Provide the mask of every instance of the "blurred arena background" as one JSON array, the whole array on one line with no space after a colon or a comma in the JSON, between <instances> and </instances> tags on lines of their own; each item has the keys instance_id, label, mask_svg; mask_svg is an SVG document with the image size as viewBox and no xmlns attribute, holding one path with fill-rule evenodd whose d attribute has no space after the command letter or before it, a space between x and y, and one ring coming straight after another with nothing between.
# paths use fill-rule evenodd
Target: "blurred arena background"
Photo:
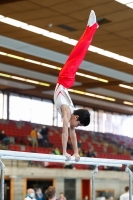
<instances>
[{"instance_id":1,"label":"blurred arena background","mask_svg":"<svg viewBox=\"0 0 133 200\"><path fill-rule=\"evenodd\" d=\"M77 42L85 28L89 14L92 9L96 12L99 28L96 33L92 43L82 64L77 73L75 85L70 90L70 94L76 108L84 108L88 109L91 115L91 122L89 126L84 128L80 127L76 129L80 156L114 159L128 160L132 160L133 152L132 144L133 126L133 44L133 30L132 26L133 22L133 0L96 0L90 1L82 0L51 0L47 1L27 0L1 0L0 3L0 131L0 150L6 150L52 154L62 154L61 135L61 129L62 123L60 115L56 111L53 100L53 94L59 72L73 47ZM48 186L52 185L56 187L57 199L62 191L68 200L78 200L91 199L91 174L94 167L90 165L73 164L67 163L63 164L43 162L7 160L3 160L5 167L5 200L21 200L25 198L28 188L33 188L36 192L37 188L41 188L44 195L43 200L46 200L45 191ZM128 175L125 171L125 165L120 168L99 166L99 172L96 176L95 194L97 199L101 197L105 199L118 199L128 184ZM68 151L72 154L72 149L70 141L68 143Z\"/></svg>"}]
</instances>

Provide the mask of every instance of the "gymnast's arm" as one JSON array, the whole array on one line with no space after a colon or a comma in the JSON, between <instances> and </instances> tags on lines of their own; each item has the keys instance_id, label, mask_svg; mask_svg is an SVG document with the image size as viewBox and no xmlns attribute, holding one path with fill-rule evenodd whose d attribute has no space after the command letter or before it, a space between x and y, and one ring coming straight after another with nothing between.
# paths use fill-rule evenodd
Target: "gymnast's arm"
<instances>
[{"instance_id":1,"label":"gymnast's arm","mask_svg":"<svg viewBox=\"0 0 133 200\"><path fill-rule=\"evenodd\" d=\"M70 119L70 115L68 111L69 108L67 108L68 106L66 108L66 105L63 105L61 111L62 109L63 120L62 135L62 141L63 151L63 155L65 155L69 160L70 156L66 151L67 149L68 133L68 126Z\"/></svg>"},{"instance_id":2,"label":"gymnast's arm","mask_svg":"<svg viewBox=\"0 0 133 200\"><path fill-rule=\"evenodd\" d=\"M70 130L70 136L74 151L74 155L73 156L75 157L75 161L79 161L80 159L80 157L78 151L77 141L77 137L75 131L75 127L72 127L71 125Z\"/></svg>"}]
</instances>

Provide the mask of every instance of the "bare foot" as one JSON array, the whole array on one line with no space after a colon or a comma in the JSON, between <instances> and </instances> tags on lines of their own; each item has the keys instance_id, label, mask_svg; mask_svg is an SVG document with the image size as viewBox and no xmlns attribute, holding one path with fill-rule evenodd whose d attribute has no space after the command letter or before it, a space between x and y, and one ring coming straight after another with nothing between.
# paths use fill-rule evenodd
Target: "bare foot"
<instances>
[{"instance_id":1,"label":"bare foot","mask_svg":"<svg viewBox=\"0 0 133 200\"><path fill-rule=\"evenodd\" d=\"M66 157L67 162L68 161L72 160L71 159L71 155L66 152L67 153L62 154Z\"/></svg>"},{"instance_id":2,"label":"bare foot","mask_svg":"<svg viewBox=\"0 0 133 200\"><path fill-rule=\"evenodd\" d=\"M80 159L80 157L78 153L74 153L73 156L75 157L75 161L78 162Z\"/></svg>"}]
</instances>

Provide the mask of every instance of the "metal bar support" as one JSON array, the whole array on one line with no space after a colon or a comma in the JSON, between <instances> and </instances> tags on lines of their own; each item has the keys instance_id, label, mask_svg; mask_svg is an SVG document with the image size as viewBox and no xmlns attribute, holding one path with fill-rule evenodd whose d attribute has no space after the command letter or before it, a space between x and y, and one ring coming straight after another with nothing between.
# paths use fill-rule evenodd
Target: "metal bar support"
<instances>
[{"instance_id":1,"label":"metal bar support","mask_svg":"<svg viewBox=\"0 0 133 200\"><path fill-rule=\"evenodd\" d=\"M0 160L1 170L1 198L0 199L3 200L4 200L4 177L5 167L4 163Z\"/></svg>"},{"instance_id":2,"label":"metal bar support","mask_svg":"<svg viewBox=\"0 0 133 200\"><path fill-rule=\"evenodd\" d=\"M92 200L95 200L95 174L98 173L98 166L95 166L95 168L93 172L92 173Z\"/></svg>"},{"instance_id":3,"label":"metal bar support","mask_svg":"<svg viewBox=\"0 0 133 200\"><path fill-rule=\"evenodd\" d=\"M129 169L128 164L125 169L125 170L129 175L129 200L132 200L132 171Z\"/></svg>"}]
</instances>

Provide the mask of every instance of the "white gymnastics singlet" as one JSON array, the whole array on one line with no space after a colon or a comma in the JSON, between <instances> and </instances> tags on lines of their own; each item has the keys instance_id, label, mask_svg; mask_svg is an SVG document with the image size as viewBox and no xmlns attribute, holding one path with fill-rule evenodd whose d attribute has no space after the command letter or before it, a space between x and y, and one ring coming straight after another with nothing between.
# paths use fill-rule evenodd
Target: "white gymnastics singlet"
<instances>
[{"instance_id":1,"label":"white gymnastics singlet","mask_svg":"<svg viewBox=\"0 0 133 200\"><path fill-rule=\"evenodd\" d=\"M71 114L73 114L74 106L72 101L69 95L67 88L66 88L62 85L58 83L57 83L54 94L54 99L55 105L59 113L62 115L61 109L61 105L65 104L66 105L70 108Z\"/></svg>"}]
</instances>

